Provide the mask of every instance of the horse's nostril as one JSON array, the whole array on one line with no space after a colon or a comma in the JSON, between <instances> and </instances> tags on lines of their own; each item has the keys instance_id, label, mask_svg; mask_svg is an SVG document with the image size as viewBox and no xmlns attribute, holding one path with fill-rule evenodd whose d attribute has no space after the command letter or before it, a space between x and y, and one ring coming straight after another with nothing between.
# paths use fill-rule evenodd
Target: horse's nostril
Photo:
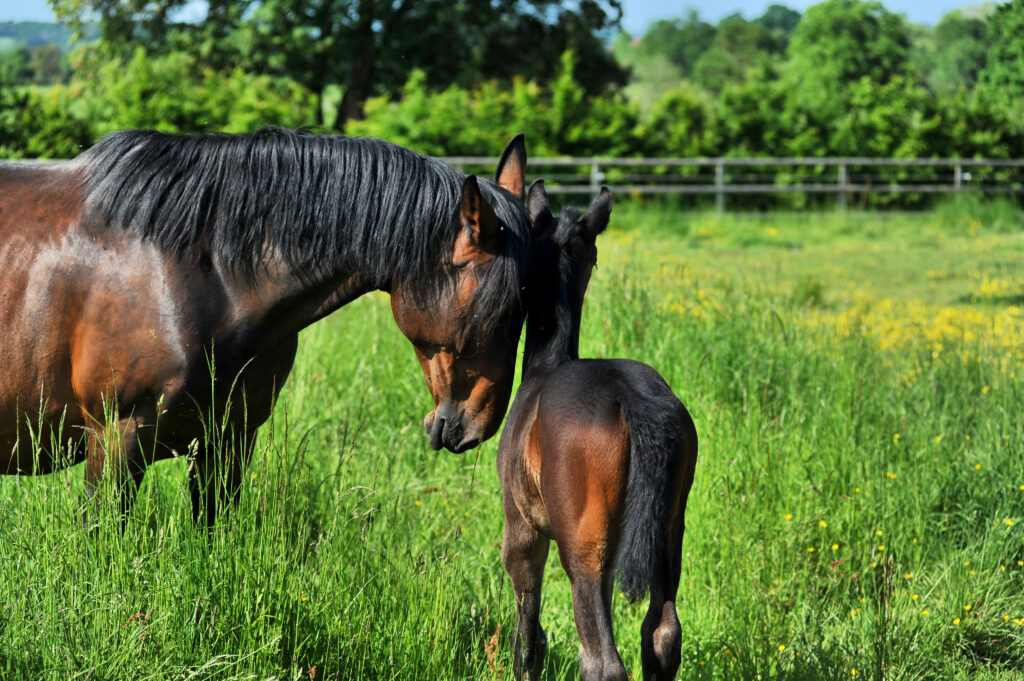
<instances>
[{"instance_id":1,"label":"horse's nostril","mask_svg":"<svg viewBox=\"0 0 1024 681\"><path fill-rule=\"evenodd\" d=\"M435 450L441 450L443 443L443 437L444 433L447 428L447 421L442 417L435 417L428 431L430 446Z\"/></svg>"},{"instance_id":2,"label":"horse's nostril","mask_svg":"<svg viewBox=\"0 0 1024 681\"><path fill-rule=\"evenodd\" d=\"M464 435L464 429L461 422L450 420L446 422L443 436L443 440L445 447L454 453L459 453L464 450L460 448Z\"/></svg>"}]
</instances>

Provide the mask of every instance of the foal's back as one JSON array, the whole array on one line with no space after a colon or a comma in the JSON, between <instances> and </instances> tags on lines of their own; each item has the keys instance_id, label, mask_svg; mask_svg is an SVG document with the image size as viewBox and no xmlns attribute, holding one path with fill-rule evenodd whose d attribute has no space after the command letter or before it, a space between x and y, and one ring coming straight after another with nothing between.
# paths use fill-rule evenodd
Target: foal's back
<instances>
[{"instance_id":1,"label":"foal's back","mask_svg":"<svg viewBox=\"0 0 1024 681\"><path fill-rule=\"evenodd\" d=\"M522 434L521 455L536 481L540 500L558 501L533 510L532 515L543 519L537 529L558 542L563 556L593 562L617 557L621 543L629 543L643 527L630 527L624 522L631 476L635 494L663 495L673 501L686 498L681 493L690 486L698 439L691 417L660 374L647 364L629 359L580 359L563 363L542 376L523 382L532 394L533 409L514 410L507 427ZM661 514L670 535L683 520L678 503L669 503ZM658 471L658 479L636 480L636 476ZM596 533L605 537L597 542Z\"/></svg>"}]
</instances>

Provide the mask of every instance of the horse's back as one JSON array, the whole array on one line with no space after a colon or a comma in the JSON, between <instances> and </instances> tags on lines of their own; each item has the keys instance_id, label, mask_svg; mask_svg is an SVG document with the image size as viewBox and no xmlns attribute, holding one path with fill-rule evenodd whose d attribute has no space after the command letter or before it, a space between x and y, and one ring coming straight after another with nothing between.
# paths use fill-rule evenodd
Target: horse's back
<instances>
[{"instance_id":1,"label":"horse's back","mask_svg":"<svg viewBox=\"0 0 1024 681\"><path fill-rule=\"evenodd\" d=\"M503 479L521 478L510 485L514 495L524 500L520 506L542 531L557 535L559 525L578 528L582 518L592 517L594 526L617 522L606 515L623 513L635 438L642 433L656 433L672 449L664 454L679 464L674 470L692 471L696 453L696 432L687 410L658 372L642 362L623 359L587 359L565 362L543 376L526 380L522 403L513 407L506 429L510 441L501 455L513 465L503 464ZM543 513L536 508L543 504Z\"/></svg>"},{"instance_id":2,"label":"horse's back","mask_svg":"<svg viewBox=\"0 0 1024 681\"><path fill-rule=\"evenodd\" d=\"M563 363L546 376L539 406L540 413L582 424L600 424L615 420L624 410L654 412L675 415L686 410L660 374L646 363L628 359L582 359Z\"/></svg>"}]
</instances>

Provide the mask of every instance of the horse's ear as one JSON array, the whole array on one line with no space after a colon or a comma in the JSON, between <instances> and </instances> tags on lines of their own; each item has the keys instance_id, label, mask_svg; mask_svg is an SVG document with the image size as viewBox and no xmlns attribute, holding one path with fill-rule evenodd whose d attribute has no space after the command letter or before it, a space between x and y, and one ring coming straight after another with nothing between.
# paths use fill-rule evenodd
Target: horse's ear
<instances>
[{"instance_id":1,"label":"horse's ear","mask_svg":"<svg viewBox=\"0 0 1024 681\"><path fill-rule=\"evenodd\" d=\"M609 223L613 200L611 192L606 186L602 186L599 195L595 198L587 211L581 219L582 235L590 241L596 240L597 236L604 231Z\"/></svg>"},{"instance_id":2,"label":"horse's ear","mask_svg":"<svg viewBox=\"0 0 1024 681\"><path fill-rule=\"evenodd\" d=\"M552 216L550 205L546 192L543 179L538 179L532 183L527 193L526 204L527 211L531 224L531 234L535 240L549 227Z\"/></svg>"},{"instance_id":3,"label":"horse's ear","mask_svg":"<svg viewBox=\"0 0 1024 681\"><path fill-rule=\"evenodd\" d=\"M524 196L527 158L524 133L519 133L508 142L499 160L495 175L495 182L500 186L522 200Z\"/></svg>"},{"instance_id":4,"label":"horse's ear","mask_svg":"<svg viewBox=\"0 0 1024 681\"><path fill-rule=\"evenodd\" d=\"M453 262L460 264L494 254L497 249L500 231L497 219L492 207L483 196L480 191L476 176L470 175L465 179L462 190L460 216L462 227L457 238L453 255Z\"/></svg>"}]
</instances>

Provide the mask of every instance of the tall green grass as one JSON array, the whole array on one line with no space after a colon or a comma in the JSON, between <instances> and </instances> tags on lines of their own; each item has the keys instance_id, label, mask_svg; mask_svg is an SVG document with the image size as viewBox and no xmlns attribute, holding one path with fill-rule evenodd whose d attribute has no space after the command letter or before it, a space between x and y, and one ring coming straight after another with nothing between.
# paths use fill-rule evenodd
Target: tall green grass
<instances>
[{"instance_id":1,"label":"tall green grass","mask_svg":"<svg viewBox=\"0 0 1024 681\"><path fill-rule=\"evenodd\" d=\"M749 271L746 277L703 279L703 269L728 271L737 252L749 259L855 239L839 224L753 223L751 235L773 226L796 245L738 245L724 227L695 242L707 217L664 216L679 228L646 224L632 243L609 236L588 294L581 347L583 356L633 357L659 369L693 413L701 441L696 483L690 499L678 606L684 630L682 679L1018 679L1023 671L1024 579L1024 421L1019 417L1024 391L997 347L982 339L970 348L972 360L914 349L882 352L867 334L836 335L798 323L806 305L827 304L831 283L822 273L818 304L787 285L808 274L802 263ZM115 508L101 508L95 533L80 530L81 469L35 478L0 477L0 679L387 679L508 679L514 596L498 558L502 520L495 464L496 439L463 456L429 450L420 422L432 405L412 351L395 327L384 296L362 298L303 334L296 366L271 422L264 429L237 508L210 533L192 529L184 458L152 466L124 534ZM542 620L549 637L546 679L578 678L569 583L552 550L545 580ZM614 614L620 652L639 679L639 628L646 606L616 598ZM666 300L698 296L717 301L698 314L678 312Z\"/></svg>"}]
</instances>

